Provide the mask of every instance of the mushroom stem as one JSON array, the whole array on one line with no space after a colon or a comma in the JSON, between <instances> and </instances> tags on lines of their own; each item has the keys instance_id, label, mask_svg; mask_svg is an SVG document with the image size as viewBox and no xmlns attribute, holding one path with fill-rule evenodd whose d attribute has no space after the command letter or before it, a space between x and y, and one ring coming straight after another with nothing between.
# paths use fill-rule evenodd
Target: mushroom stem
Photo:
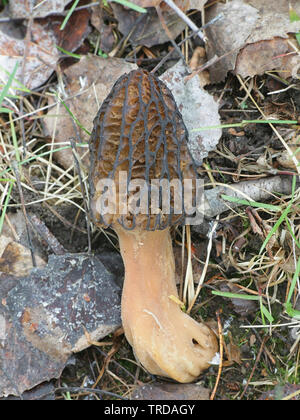
<instances>
[{"instance_id":1,"label":"mushroom stem","mask_svg":"<svg viewBox=\"0 0 300 420\"><path fill-rule=\"evenodd\" d=\"M207 368L217 349L215 337L211 330L203 324L199 324L183 312L177 303L170 299L170 295L178 297L175 281L175 268L172 244L169 228L157 231L147 231L139 229L128 231L119 225L114 227L119 238L121 252L125 267L125 278L122 297L122 321L126 338L132 346L136 356L146 369L154 374L171 377L180 382L189 382L195 379L203 369Z\"/></svg>"},{"instance_id":2,"label":"mushroom stem","mask_svg":"<svg viewBox=\"0 0 300 420\"><path fill-rule=\"evenodd\" d=\"M130 330L127 325L129 316L136 316L132 313L128 314L125 310L132 305L133 299L144 303L144 309L146 314L153 311L152 302L155 300L164 306L177 305L168 296L173 295L178 296L175 281L175 268L172 244L169 228L157 231L150 231L140 230L128 231L119 226L115 229L118 235L120 243L120 247L125 267L125 277L122 298L122 321L127 338L130 343L132 342L126 331ZM151 308L146 305L150 300Z\"/></svg>"}]
</instances>

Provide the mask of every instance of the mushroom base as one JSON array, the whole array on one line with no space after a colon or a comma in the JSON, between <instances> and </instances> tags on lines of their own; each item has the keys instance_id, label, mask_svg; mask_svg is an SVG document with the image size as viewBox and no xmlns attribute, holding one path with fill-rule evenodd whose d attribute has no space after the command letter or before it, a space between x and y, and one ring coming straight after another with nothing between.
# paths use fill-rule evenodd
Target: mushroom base
<instances>
[{"instance_id":1,"label":"mushroom base","mask_svg":"<svg viewBox=\"0 0 300 420\"><path fill-rule=\"evenodd\" d=\"M171 237L168 229L157 231L128 231L119 226L114 226L119 238L121 251L125 267L125 279L122 297L122 320L126 338L132 346L136 357L140 362L150 373L172 378L180 382L185 383L194 381L204 369L208 368L218 348L216 337L209 327L198 323L182 311L179 306L170 297L171 295L178 297L175 281L175 268Z\"/></svg>"}]
</instances>

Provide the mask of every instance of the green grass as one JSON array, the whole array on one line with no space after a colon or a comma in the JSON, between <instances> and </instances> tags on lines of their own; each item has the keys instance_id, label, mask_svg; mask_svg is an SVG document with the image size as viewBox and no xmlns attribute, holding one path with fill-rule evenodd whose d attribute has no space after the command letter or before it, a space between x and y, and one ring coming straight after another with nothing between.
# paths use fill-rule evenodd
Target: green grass
<instances>
[{"instance_id":1,"label":"green grass","mask_svg":"<svg viewBox=\"0 0 300 420\"><path fill-rule=\"evenodd\" d=\"M276 125L280 124L287 125L297 125L299 121L295 120L242 120L241 122L237 123L227 124L223 124L212 126L208 126L192 129L191 132L206 131L204 130L218 129L233 128L237 127L242 128L249 124L272 124Z\"/></svg>"},{"instance_id":2,"label":"green grass","mask_svg":"<svg viewBox=\"0 0 300 420\"><path fill-rule=\"evenodd\" d=\"M57 94L56 96L61 103L77 125L90 136L91 134L79 121L72 112L63 100Z\"/></svg>"},{"instance_id":3,"label":"green grass","mask_svg":"<svg viewBox=\"0 0 300 420\"><path fill-rule=\"evenodd\" d=\"M227 201L229 201L240 205L244 205L248 206L255 207L262 209L264 209L277 212L277 211L281 211L281 207L279 206L272 205L270 204L247 200L234 197L223 194L222 196L221 194L221 198Z\"/></svg>"},{"instance_id":4,"label":"green grass","mask_svg":"<svg viewBox=\"0 0 300 420\"><path fill-rule=\"evenodd\" d=\"M259 252L259 254L261 254L265 248L268 243L270 239L276 232L282 223L287 220L287 217L290 212L292 208L292 205L295 199L296 183L296 176L293 177L292 186L292 197L288 205L281 215L278 220L268 234Z\"/></svg>"},{"instance_id":5,"label":"green grass","mask_svg":"<svg viewBox=\"0 0 300 420\"><path fill-rule=\"evenodd\" d=\"M126 0L111 0L135 11L141 13L147 13L146 9L141 7L130 1ZM61 25L60 30L64 30L70 18L77 6L79 2L79 0L75 0L73 3ZM109 3L105 0L104 4L105 6Z\"/></svg>"},{"instance_id":6,"label":"green grass","mask_svg":"<svg viewBox=\"0 0 300 420\"><path fill-rule=\"evenodd\" d=\"M109 0L117 3L118 3L126 7L130 8L135 11L141 13L147 13L147 9L144 8L139 6L134 3L130 1L124 0Z\"/></svg>"},{"instance_id":7,"label":"green grass","mask_svg":"<svg viewBox=\"0 0 300 420\"><path fill-rule=\"evenodd\" d=\"M14 185L15 181L10 179L0 179L0 182L6 182L10 183L9 189L8 189L6 197L3 205L1 210L0 223L0 236L2 231L5 216L7 209L11 196L12 189Z\"/></svg>"}]
</instances>

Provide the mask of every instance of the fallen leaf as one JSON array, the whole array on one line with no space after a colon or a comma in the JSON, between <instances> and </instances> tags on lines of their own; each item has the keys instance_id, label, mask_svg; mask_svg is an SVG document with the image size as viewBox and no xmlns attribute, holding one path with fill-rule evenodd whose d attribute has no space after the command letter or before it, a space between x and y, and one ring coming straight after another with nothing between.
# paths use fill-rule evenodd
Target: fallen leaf
<instances>
[{"instance_id":1,"label":"fallen leaf","mask_svg":"<svg viewBox=\"0 0 300 420\"><path fill-rule=\"evenodd\" d=\"M129 35L129 41L135 45L143 45L150 48L154 45L162 44L169 41L170 39L168 35L162 26L156 11L154 8L148 9L147 14L141 14L130 9L125 8L119 4L111 3L112 8L115 16L118 21L118 28L121 33L126 36ZM163 16L173 40L182 32L186 25L176 13L168 8L168 9L162 11Z\"/></svg>"},{"instance_id":2,"label":"fallen leaf","mask_svg":"<svg viewBox=\"0 0 300 420\"><path fill-rule=\"evenodd\" d=\"M300 61L294 48L290 44L294 38L286 39L276 37L270 40L264 40L249 44L240 51L237 58L235 69L235 73L240 75L244 78L248 76L252 77L256 75L261 75L268 71L275 70L284 78L286 79L292 75L293 69L299 66Z\"/></svg>"},{"instance_id":3,"label":"fallen leaf","mask_svg":"<svg viewBox=\"0 0 300 420\"><path fill-rule=\"evenodd\" d=\"M31 253L29 249L18 243L14 241L8 243L3 252L0 256L0 272L9 274L21 277L29 274L33 267L33 263ZM41 267L46 264L44 260L37 256L35 256L36 266Z\"/></svg>"},{"instance_id":4,"label":"fallen leaf","mask_svg":"<svg viewBox=\"0 0 300 420\"><path fill-rule=\"evenodd\" d=\"M121 325L120 312L120 289L115 283L115 276L108 271L98 258L85 255L67 254L63 256L50 256L48 265L43 268L33 270L29 276L17 279L13 276L0 275L0 396L15 395L17 396L39 384L50 379L59 377L68 359L73 352L78 352L90 345L85 334L85 329L93 341L97 341L117 329ZM88 302L84 297L89 296Z\"/></svg>"},{"instance_id":5,"label":"fallen leaf","mask_svg":"<svg viewBox=\"0 0 300 420\"><path fill-rule=\"evenodd\" d=\"M145 8L156 7L160 5L163 1L164 0L135 0L134 2L135 4ZM189 6L190 0L173 0L176 5L183 10L187 10L187 9ZM164 3L163 5L163 9L164 8L168 7L166 3Z\"/></svg>"},{"instance_id":6,"label":"fallen leaf","mask_svg":"<svg viewBox=\"0 0 300 420\"><path fill-rule=\"evenodd\" d=\"M85 129L91 132L93 125L93 120L100 106L110 91L116 80L123 74L137 68L136 64L131 64L122 59L114 58L108 58L106 59L92 55L82 57L80 61L73 65L65 69L66 83L65 89L72 99L65 99L66 104ZM57 104L51 108L44 120L45 122L45 135L54 139L54 143L61 142L68 142L70 138L80 138L81 142L88 142L89 136L85 131L75 125L71 117L62 104ZM55 157L60 164L66 168L73 166L73 156L71 148L55 153ZM77 148L79 154L83 159L82 163L88 168L89 162L87 143L85 148ZM56 100L49 98L49 104L55 104Z\"/></svg>"},{"instance_id":7,"label":"fallen leaf","mask_svg":"<svg viewBox=\"0 0 300 420\"><path fill-rule=\"evenodd\" d=\"M32 0L13 0L8 3L9 9L9 13L12 19L17 19L28 18L32 15L34 18L47 16L50 14L59 14L63 12L65 7L72 0L49 0L45 1L39 0L40 1Z\"/></svg>"},{"instance_id":8,"label":"fallen leaf","mask_svg":"<svg viewBox=\"0 0 300 420\"><path fill-rule=\"evenodd\" d=\"M109 24L105 24L105 20L103 14L103 10L100 6L92 7L91 23L98 31L100 34L100 44L99 46L102 52L108 53L112 50L115 43L116 42L113 29L114 25Z\"/></svg>"},{"instance_id":9,"label":"fallen leaf","mask_svg":"<svg viewBox=\"0 0 300 420\"><path fill-rule=\"evenodd\" d=\"M206 61L206 53L204 48L202 47L196 47L194 50L192 57L190 61L189 65L192 71L195 71L203 65ZM207 70L202 70L198 75L200 85L202 88L210 84L210 80L209 71Z\"/></svg>"},{"instance_id":10,"label":"fallen leaf","mask_svg":"<svg viewBox=\"0 0 300 420\"><path fill-rule=\"evenodd\" d=\"M251 76L276 68L280 70L299 65L299 58L296 54L283 57L277 62L274 58L287 53L289 47L284 39L288 39L288 34L298 32L300 28L300 22L290 22L289 11L289 3L298 14L300 7L298 0L288 2L284 0L277 0L275 9L273 3L268 0L233 0L224 4L218 3L207 10L207 20L211 20L222 12L223 18L207 28L206 32L209 39L208 46L208 60L216 55L222 58L209 69L212 82L218 82L224 80L228 72L233 70L244 77ZM291 63L286 62L291 59ZM281 40L276 38L285 38Z\"/></svg>"},{"instance_id":11,"label":"fallen leaf","mask_svg":"<svg viewBox=\"0 0 300 420\"><path fill-rule=\"evenodd\" d=\"M268 0L243 0L248 4L259 10L259 17L256 23L255 29L252 31L247 43L253 43L265 39L272 39L276 37L288 38L288 33L297 33L300 29L300 22L291 22L290 17L290 7L299 15L300 13L300 5L298 0L277 0L275 8L274 4Z\"/></svg>"},{"instance_id":12,"label":"fallen leaf","mask_svg":"<svg viewBox=\"0 0 300 420\"><path fill-rule=\"evenodd\" d=\"M283 398L286 398L293 394L295 394L296 395L290 399L293 400L300 400L300 385L292 384L286 383L288 384L281 385L277 385L271 390L262 393L262 394L259 398L259 400L283 400Z\"/></svg>"},{"instance_id":13,"label":"fallen leaf","mask_svg":"<svg viewBox=\"0 0 300 420\"><path fill-rule=\"evenodd\" d=\"M18 62L18 69L15 78L21 82L29 89L35 89L44 83L54 71L58 57L57 49L55 45L56 41L51 31L47 31L40 23L33 22L31 26L31 33L28 41L24 38L25 34L20 29L17 25L0 24L0 73L2 81L7 82L9 75L15 67ZM12 86L16 86L15 81Z\"/></svg>"},{"instance_id":14,"label":"fallen leaf","mask_svg":"<svg viewBox=\"0 0 300 420\"><path fill-rule=\"evenodd\" d=\"M242 317L244 317L248 316L248 315L256 312L258 308L258 304L257 301L249 300L245 299L233 298L224 297L223 299L230 300L232 304L233 308L234 311ZM239 293L240 289L236 286L235 285L230 283L230 282L220 284L220 289L222 292Z\"/></svg>"},{"instance_id":15,"label":"fallen leaf","mask_svg":"<svg viewBox=\"0 0 300 420\"><path fill-rule=\"evenodd\" d=\"M186 400L209 400L210 390L201 386L197 384L183 384L163 383L156 382L138 387L132 392L131 400Z\"/></svg>"},{"instance_id":16,"label":"fallen leaf","mask_svg":"<svg viewBox=\"0 0 300 420\"><path fill-rule=\"evenodd\" d=\"M89 24L91 14L90 10L87 8L82 10L74 11L71 15L64 29L61 31L61 26L63 22L64 18L59 16L49 17L39 21L50 31L52 31L56 39L56 44L60 47L69 52L72 52L77 50L91 31L91 28Z\"/></svg>"},{"instance_id":17,"label":"fallen leaf","mask_svg":"<svg viewBox=\"0 0 300 420\"><path fill-rule=\"evenodd\" d=\"M279 164L281 166L288 169L296 170L296 167L293 158L286 149L280 153L281 154L277 157L277 161ZM292 150L293 156L298 160L296 161L300 162L300 152L299 150L300 144L296 144L299 143L299 137L298 140L294 138L287 142L288 146L289 145L291 152Z\"/></svg>"},{"instance_id":18,"label":"fallen leaf","mask_svg":"<svg viewBox=\"0 0 300 420\"><path fill-rule=\"evenodd\" d=\"M189 133L189 148L192 155L197 164L201 165L203 160L209 152L215 149L222 134L222 130L218 128L200 131L193 131L206 126L216 126L220 125L220 119L218 111L218 105L213 98L208 92L201 88L198 77L196 76L186 81L187 72L185 67L180 60L177 64L165 72L160 78L164 82L165 82L173 94L177 105L182 115L185 124Z\"/></svg>"},{"instance_id":19,"label":"fallen leaf","mask_svg":"<svg viewBox=\"0 0 300 420\"><path fill-rule=\"evenodd\" d=\"M130 34L129 40L136 45L143 45L149 47L167 42L170 40L169 36L163 28L161 22L155 9L155 7L159 6L173 40L183 31L186 26L186 24L171 7L161 0L136 0L135 4L145 8L149 8L145 14L141 14L132 10L112 2L111 6L114 10L114 14L118 21L118 29L125 35ZM174 2L180 9L184 11L192 9L202 10L207 0L175 0Z\"/></svg>"}]
</instances>

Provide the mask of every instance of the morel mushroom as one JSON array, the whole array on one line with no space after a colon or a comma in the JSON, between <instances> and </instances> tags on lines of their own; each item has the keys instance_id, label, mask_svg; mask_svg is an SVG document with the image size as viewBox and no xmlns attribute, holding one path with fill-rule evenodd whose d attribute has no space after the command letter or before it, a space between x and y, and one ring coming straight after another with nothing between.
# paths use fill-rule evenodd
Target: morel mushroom
<instances>
[{"instance_id":1,"label":"morel mushroom","mask_svg":"<svg viewBox=\"0 0 300 420\"><path fill-rule=\"evenodd\" d=\"M89 174L91 193L91 209L93 219L98 226L111 226L117 234L125 267L125 277L122 296L122 321L126 338L132 346L136 357L150 373L173 378L180 382L189 382L195 380L203 370L207 368L217 350L217 342L214 334L208 326L198 323L182 311L178 304L170 296L178 297L175 281L175 269L170 230L171 226L184 222L186 213L182 197L179 205L177 200L179 193L169 188L167 196L170 205L166 207L162 195L162 188L168 188L172 180L179 180L180 184L187 178L195 178L196 174L193 168L193 162L187 147L187 131L173 97L166 85L149 72L139 69L122 76L115 84L96 116L90 142L91 169ZM152 205L154 195L156 206Z\"/></svg>"}]
</instances>

